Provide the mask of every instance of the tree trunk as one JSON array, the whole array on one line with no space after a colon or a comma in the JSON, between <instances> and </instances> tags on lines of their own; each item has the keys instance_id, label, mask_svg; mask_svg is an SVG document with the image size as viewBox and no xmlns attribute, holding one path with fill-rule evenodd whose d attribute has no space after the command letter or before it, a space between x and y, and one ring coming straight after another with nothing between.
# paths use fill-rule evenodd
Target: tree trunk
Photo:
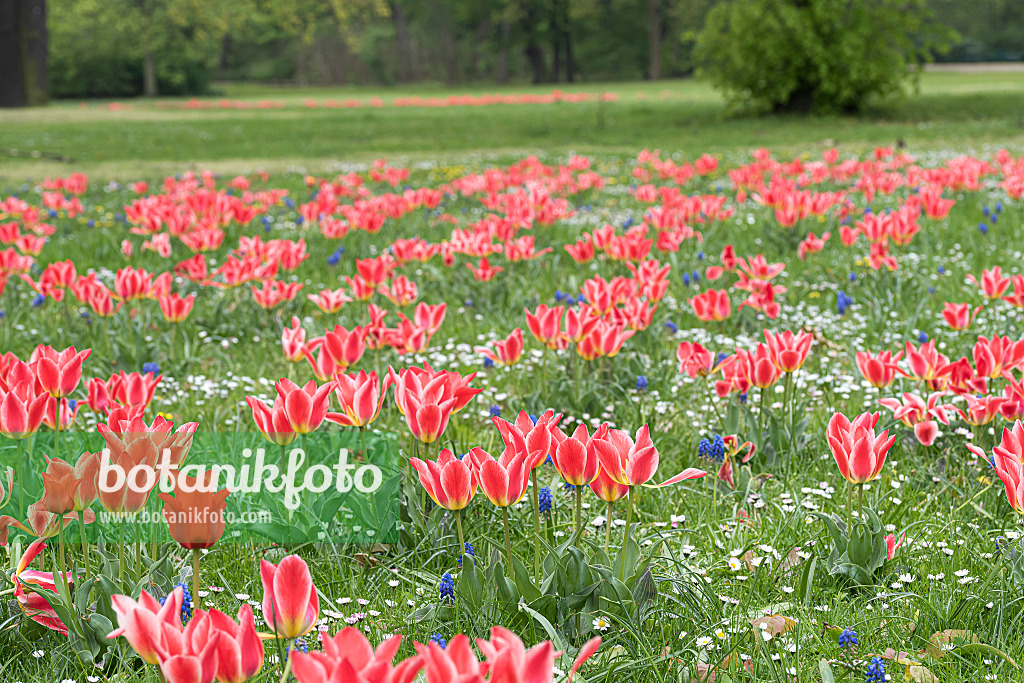
<instances>
[{"instance_id":1,"label":"tree trunk","mask_svg":"<svg viewBox=\"0 0 1024 683\"><path fill-rule=\"evenodd\" d=\"M524 52L530 64L533 77L533 84L543 83L546 79L546 72L543 53L538 43L536 31L537 27L537 12L532 0L525 0L522 24L527 38Z\"/></svg>"},{"instance_id":2,"label":"tree trunk","mask_svg":"<svg viewBox=\"0 0 1024 683\"><path fill-rule=\"evenodd\" d=\"M397 76L398 81L404 83L412 81L414 77L413 72L412 39L410 34L408 21L400 2L391 2L391 13L394 25L398 63Z\"/></svg>"},{"instance_id":3,"label":"tree trunk","mask_svg":"<svg viewBox=\"0 0 1024 683\"><path fill-rule=\"evenodd\" d=\"M47 29L45 0L0 0L0 107L44 106L49 101Z\"/></svg>"},{"instance_id":4,"label":"tree trunk","mask_svg":"<svg viewBox=\"0 0 1024 683\"><path fill-rule=\"evenodd\" d=\"M559 82L561 71L561 31L559 19L560 6L558 0L553 1L551 14L549 20L549 29L551 36L551 45L553 60L552 78L555 83Z\"/></svg>"},{"instance_id":5,"label":"tree trunk","mask_svg":"<svg viewBox=\"0 0 1024 683\"><path fill-rule=\"evenodd\" d=\"M498 58L496 81L500 84L506 84L509 79L509 71L508 66L509 54L510 24L506 21L502 21L501 28L501 46Z\"/></svg>"},{"instance_id":6,"label":"tree trunk","mask_svg":"<svg viewBox=\"0 0 1024 683\"><path fill-rule=\"evenodd\" d=\"M649 38L649 79L658 80L662 78L662 38L661 15L661 0L648 0Z\"/></svg>"},{"instance_id":7,"label":"tree trunk","mask_svg":"<svg viewBox=\"0 0 1024 683\"><path fill-rule=\"evenodd\" d=\"M158 95L158 90L155 65L154 56L151 49L147 49L144 55L143 70L143 95L149 97L154 97Z\"/></svg>"}]
</instances>

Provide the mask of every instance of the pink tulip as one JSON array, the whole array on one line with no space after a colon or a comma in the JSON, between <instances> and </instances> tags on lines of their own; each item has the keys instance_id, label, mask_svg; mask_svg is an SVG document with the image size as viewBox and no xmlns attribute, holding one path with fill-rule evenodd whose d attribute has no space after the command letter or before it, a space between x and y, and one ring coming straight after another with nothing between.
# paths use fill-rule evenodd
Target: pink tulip
<instances>
[{"instance_id":1,"label":"pink tulip","mask_svg":"<svg viewBox=\"0 0 1024 683\"><path fill-rule=\"evenodd\" d=\"M317 387L316 381L311 380L301 387L287 378L281 378L275 385L279 396L282 400L283 409L292 430L298 434L306 434L316 431L324 421L328 412L330 392L335 388L333 380Z\"/></svg>"},{"instance_id":2,"label":"pink tulip","mask_svg":"<svg viewBox=\"0 0 1024 683\"><path fill-rule=\"evenodd\" d=\"M211 610L209 614L211 625L219 634L217 646L217 670L216 679L221 683L242 683L248 681L260 671L264 662L264 646L255 627L253 612L250 605L243 603L238 612L238 623L216 609Z\"/></svg>"},{"instance_id":3,"label":"pink tulip","mask_svg":"<svg viewBox=\"0 0 1024 683\"><path fill-rule=\"evenodd\" d=\"M437 505L448 510L456 511L466 508L475 495L478 484L476 473L469 463L454 456L450 450L445 449L440 452L436 462L417 458L410 458L410 463L417 472L421 483L426 492Z\"/></svg>"},{"instance_id":4,"label":"pink tulip","mask_svg":"<svg viewBox=\"0 0 1024 683\"><path fill-rule=\"evenodd\" d=\"M151 594L143 590L138 601L123 595L113 595L112 600L113 608L117 617L118 627L107 636L108 640L124 636L131 646L146 663L154 665L158 664L158 650L163 634L164 625L181 629L181 608L184 592L178 587L168 595L162 606Z\"/></svg>"},{"instance_id":5,"label":"pink tulip","mask_svg":"<svg viewBox=\"0 0 1024 683\"><path fill-rule=\"evenodd\" d=\"M298 555L287 555L277 566L265 560L261 560L260 573L264 591L262 606L263 615L267 624L279 638L291 640L306 634L315 626L319 613L319 599L307 563Z\"/></svg>"},{"instance_id":6,"label":"pink tulip","mask_svg":"<svg viewBox=\"0 0 1024 683\"><path fill-rule=\"evenodd\" d=\"M827 434L828 443L842 476L854 484L862 484L873 480L880 474L887 454L895 441L895 435L890 437L887 429L877 436L873 430L879 418L879 413L863 413L851 423L843 414L836 412L828 423Z\"/></svg>"},{"instance_id":7,"label":"pink tulip","mask_svg":"<svg viewBox=\"0 0 1024 683\"><path fill-rule=\"evenodd\" d=\"M335 393L342 407L342 413L330 412L325 416L327 420L343 426L364 427L372 423L380 414L386 394L382 390L376 371L371 372L368 376L364 370L357 374L336 374L334 378Z\"/></svg>"},{"instance_id":8,"label":"pink tulip","mask_svg":"<svg viewBox=\"0 0 1024 683\"><path fill-rule=\"evenodd\" d=\"M347 627L333 637L326 636L322 638L323 652L295 652L293 672L299 683L411 683L423 666L422 658L418 655L400 662L397 666L393 665L394 658L398 651L402 639L400 635L393 636L382 643L375 650L363 634L356 628Z\"/></svg>"}]
</instances>

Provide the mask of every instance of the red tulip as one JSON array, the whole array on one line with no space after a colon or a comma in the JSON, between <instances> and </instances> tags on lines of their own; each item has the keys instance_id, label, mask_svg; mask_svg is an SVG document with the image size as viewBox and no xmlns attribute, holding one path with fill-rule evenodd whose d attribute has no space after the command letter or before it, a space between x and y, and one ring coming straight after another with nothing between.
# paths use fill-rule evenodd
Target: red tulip
<instances>
[{"instance_id":1,"label":"red tulip","mask_svg":"<svg viewBox=\"0 0 1024 683\"><path fill-rule=\"evenodd\" d=\"M299 434L292 428L285 410L283 398L279 394L274 401L273 407L269 407L254 396L246 396L246 401L252 411L252 416L257 428L264 437L273 444L284 446L293 443Z\"/></svg>"},{"instance_id":2,"label":"red tulip","mask_svg":"<svg viewBox=\"0 0 1024 683\"><path fill-rule=\"evenodd\" d=\"M118 627L107 636L108 640L124 636L131 646L146 663L154 665L159 663L158 649L161 643L165 626L174 629L181 629L181 609L183 598L183 588L177 587L167 597L162 606L149 592L143 590L138 601L124 595L112 595L112 606L117 617Z\"/></svg>"},{"instance_id":3,"label":"red tulip","mask_svg":"<svg viewBox=\"0 0 1024 683\"><path fill-rule=\"evenodd\" d=\"M319 611L319 599L307 563L297 555L287 555L277 566L265 560L261 561L260 571L264 592L262 604L263 615L267 624L279 638L291 640L306 634L315 626Z\"/></svg>"},{"instance_id":4,"label":"red tulip","mask_svg":"<svg viewBox=\"0 0 1024 683\"><path fill-rule=\"evenodd\" d=\"M351 297L347 296L342 288L339 288L334 290L326 289L321 290L318 294L308 294L307 298L317 306L323 312L329 314L337 313L345 303L353 301Z\"/></svg>"},{"instance_id":5,"label":"red tulip","mask_svg":"<svg viewBox=\"0 0 1024 683\"><path fill-rule=\"evenodd\" d=\"M879 418L879 413L863 413L851 423L843 414L836 412L828 423L827 434L828 443L842 476L852 483L861 484L871 481L879 475L884 464L885 458L895 441L895 435L890 437L887 429L876 437L874 428Z\"/></svg>"},{"instance_id":6,"label":"red tulip","mask_svg":"<svg viewBox=\"0 0 1024 683\"><path fill-rule=\"evenodd\" d=\"M181 485L180 476L175 477L174 496L161 491L158 496L164 503L162 514L167 524L171 538L184 548L192 550L210 548L219 541L225 530L226 500L229 494L228 488L210 492L216 477L216 470L206 470L201 480L191 476L186 476L184 489Z\"/></svg>"},{"instance_id":7,"label":"red tulip","mask_svg":"<svg viewBox=\"0 0 1024 683\"><path fill-rule=\"evenodd\" d=\"M290 362L297 362L301 360L305 357L306 341L306 331L302 328L300 318L292 316L292 328L285 327L282 336L282 346L286 360Z\"/></svg>"},{"instance_id":8,"label":"red tulip","mask_svg":"<svg viewBox=\"0 0 1024 683\"><path fill-rule=\"evenodd\" d=\"M934 339L922 345L916 350L909 341L906 345L906 358L910 367L910 372L907 376L918 381L924 381L930 390L937 390L944 387L943 369L950 363L948 357L937 352Z\"/></svg>"},{"instance_id":9,"label":"red tulip","mask_svg":"<svg viewBox=\"0 0 1024 683\"><path fill-rule=\"evenodd\" d=\"M315 380L311 380L301 387L287 378L281 378L275 385L279 396L282 400L284 413L292 430L298 434L306 434L316 431L324 420L328 412L330 392L335 388L333 380L318 387Z\"/></svg>"},{"instance_id":10,"label":"red tulip","mask_svg":"<svg viewBox=\"0 0 1024 683\"><path fill-rule=\"evenodd\" d=\"M326 331L323 337L310 342L305 353L308 360L317 367L310 352L319 346L322 359L325 353L331 364L337 369L330 373L331 375L340 372L359 362L365 351L365 339L369 331L367 327L355 327L350 331L340 325L336 325L334 329Z\"/></svg>"},{"instance_id":11,"label":"red tulip","mask_svg":"<svg viewBox=\"0 0 1024 683\"><path fill-rule=\"evenodd\" d=\"M23 439L35 433L43 421L50 397L47 393L35 393L33 380L20 382L5 392L0 389L0 434L6 438L17 440Z\"/></svg>"},{"instance_id":12,"label":"red tulip","mask_svg":"<svg viewBox=\"0 0 1024 683\"><path fill-rule=\"evenodd\" d=\"M968 329L974 321L976 317L983 307L979 305L972 311L968 303L963 303L957 304L946 302L942 314L945 321L950 328L955 331L962 331Z\"/></svg>"},{"instance_id":13,"label":"red tulip","mask_svg":"<svg viewBox=\"0 0 1024 683\"><path fill-rule=\"evenodd\" d=\"M677 358L680 362L680 373L686 372L692 379L698 376L705 377L715 372L716 356L700 344L695 342L684 341L680 343L676 353Z\"/></svg>"},{"instance_id":14,"label":"red tulip","mask_svg":"<svg viewBox=\"0 0 1024 683\"><path fill-rule=\"evenodd\" d=\"M162 313L167 321L173 323L179 323L184 321L188 317L192 310L195 299L195 294L191 294L183 298L176 293L162 295L158 299L158 303Z\"/></svg>"},{"instance_id":15,"label":"red tulip","mask_svg":"<svg viewBox=\"0 0 1024 683\"><path fill-rule=\"evenodd\" d=\"M253 612L249 604L243 604L238 611L238 624L225 614L215 609L208 612L212 627L219 635L217 646L217 669L216 680L222 683L243 683L254 677L261 669L264 663L264 646L255 627Z\"/></svg>"},{"instance_id":16,"label":"red tulip","mask_svg":"<svg viewBox=\"0 0 1024 683\"><path fill-rule=\"evenodd\" d=\"M530 473L544 463L552 449L552 441L551 428L561 419L561 415L555 416L552 410L548 410L534 422L526 412L521 410L516 419L515 423L511 423L498 417L491 418L499 432L506 447L521 444L520 448L524 448L527 455L527 467Z\"/></svg>"},{"instance_id":17,"label":"red tulip","mask_svg":"<svg viewBox=\"0 0 1024 683\"><path fill-rule=\"evenodd\" d=\"M445 319L447 304L443 303L432 306L422 302L415 307L414 316L416 326L426 330L431 335L435 333L440 327Z\"/></svg>"},{"instance_id":18,"label":"red tulip","mask_svg":"<svg viewBox=\"0 0 1024 683\"><path fill-rule=\"evenodd\" d=\"M742 350L737 350L737 365L750 385L763 390L775 384L781 375L781 369L772 361L768 346L759 343L754 353Z\"/></svg>"},{"instance_id":19,"label":"red tulip","mask_svg":"<svg viewBox=\"0 0 1024 683\"><path fill-rule=\"evenodd\" d=\"M27 506L26 515L26 524L10 516L0 516L0 546L6 545L8 539L9 529L12 526L38 538L51 538L58 535L62 529L66 529L78 520L78 513L73 512L60 515L49 512L45 507L44 502L40 500ZM95 513L90 509L85 509L83 513L83 520L86 525L95 522Z\"/></svg>"},{"instance_id":20,"label":"red tulip","mask_svg":"<svg viewBox=\"0 0 1024 683\"><path fill-rule=\"evenodd\" d=\"M575 486L588 485L598 477L599 459L595 442L609 431L607 425L602 425L591 438L585 425L580 424L570 437L553 425L551 431L553 439L558 442L554 454L553 462L560 475L566 482Z\"/></svg>"},{"instance_id":21,"label":"red tulip","mask_svg":"<svg viewBox=\"0 0 1024 683\"><path fill-rule=\"evenodd\" d=\"M868 352L857 352L855 357L857 366L864 377L871 385L877 388L882 388L890 386L894 380L897 373L902 375L906 374L896 365L903 355L902 350L893 357L891 351L885 351L873 356Z\"/></svg>"},{"instance_id":22,"label":"red tulip","mask_svg":"<svg viewBox=\"0 0 1024 683\"><path fill-rule=\"evenodd\" d=\"M1014 342L1008 336L1000 337L994 336L990 339L979 336L973 350L973 356L977 373L980 377L995 378L1006 376L1013 370L1024 365L1024 339Z\"/></svg>"},{"instance_id":23,"label":"red tulip","mask_svg":"<svg viewBox=\"0 0 1024 683\"><path fill-rule=\"evenodd\" d=\"M383 642L374 650L364 635L356 628L346 627L333 637L328 636L322 637L323 652L294 652L293 673L299 683L411 683L423 666L422 658L418 655L402 661L396 667L392 663L401 643L402 635L396 635Z\"/></svg>"},{"instance_id":24,"label":"red tulip","mask_svg":"<svg viewBox=\"0 0 1024 683\"><path fill-rule=\"evenodd\" d=\"M1024 424L1018 419L1011 428L1003 428L1001 441L993 450L992 457L986 457L984 450L972 444L968 444L967 448L977 456L985 459L991 466L1004 485L1006 495L1011 508L1019 514L1024 515Z\"/></svg>"},{"instance_id":25,"label":"red tulip","mask_svg":"<svg viewBox=\"0 0 1024 683\"><path fill-rule=\"evenodd\" d=\"M386 394L382 389L375 370L368 375L361 370L358 375L337 374L334 379L335 393L342 407L342 413L327 412L326 420L345 426L356 427L364 427L370 424L379 416Z\"/></svg>"},{"instance_id":26,"label":"red tulip","mask_svg":"<svg viewBox=\"0 0 1024 683\"><path fill-rule=\"evenodd\" d=\"M957 409L964 421L973 426L982 426L990 423L999 414L1002 407L1008 399L1002 396L993 396L977 397L966 393L963 397L967 403L967 410Z\"/></svg>"},{"instance_id":27,"label":"red tulip","mask_svg":"<svg viewBox=\"0 0 1024 683\"><path fill-rule=\"evenodd\" d=\"M470 449L468 456L475 471L480 488L494 506L506 508L519 502L525 495L532 471L529 467L528 456L524 441L518 440L517 447L507 446L497 460L481 448Z\"/></svg>"},{"instance_id":28,"label":"red tulip","mask_svg":"<svg viewBox=\"0 0 1024 683\"><path fill-rule=\"evenodd\" d=\"M799 369L807 359L814 337L810 334L802 331L795 335L789 330L776 334L763 330L772 362L784 373L792 373Z\"/></svg>"},{"instance_id":29,"label":"red tulip","mask_svg":"<svg viewBox=\"0 0 1024 683\"><path fill-rule=\"evenodd\" d=\"M516 328L507 338L494 342L494 350L486 347L477 347L477 352L482 354L496 364L507 366L513 365L519 361L522 355L524 347L523 337L523 333L520 328Z\"/></svg>"},{"instance_id":30,"label":"red tulip","mask_svg":"<svg viewBox=\"0 0 1024 683\"><path fill-rule=\"evenodd\" d=\"M611 478L605 470L601 466L597 478L589 484L591 489L600 500L610 503L614 503L626 496L629 491L629 486L618 483Z\"/></svg>"},{"instance_id":31,"label":"red tulip","mask_svg":"<svg viewBox=\"0 0 1024 683\"><path fill-rule=\"evenodd\" d=\"M41 345L33 351L31 364L40 390L56 398L62 398L71 394L81 381L83 363L91 353L91 348L79 352L73 347L69 347L59 352L48 346Z\"/></svg>"},{"instance_id":32,"label":"red tulip","mask_svg":"<svg viewBox=\"0 0 1024 683\"><path fill-rule=\"evenodd\" d=\"M689 302L697 318L703 322L722 321L728 319L731 315L731 302L727 290L709 290L690 299Z\"/></svg>"},{"instance_id":33,"label":"red tulip","mask_svg":"<svg viewBox=\"0 0 1024 683\"><path fill-rule=\"evenodd\" d=\"M690 468L659 485L648 485L659 465L659 454L650 437L648 425L644 425L636 432L636 442L623 430L611 429L600 436L595 434L594 441L601 468L610 479L621 485L630 486L640 485L657 488L673 484L683 480L704 477L707 472Z\"/></svg>"},{"instance_id":34,"label":"red tulip","mask_svg":"<svg viewBox=\"0 0 1024 683\"><path fill-rule=\"evenodd\" d=\"M966 278L980 288L985 298L990 300L994 300L1000 298L1004 294L1011 284L1011 278L1003 276L1001 267L996 265L993 269L983 269L981 282L979 282L973 274L968 274Z\"/></svg>"},{"instance_id":35,"label":"red tulip","mask_svg":"<svg viewBox=\"0 0 1024 683\"><path fill-rule=\"evenodd\" d=\"M442 449L436 462L417 458L410 458L410 463L417 472L422 486L437 505L447 510L456 511L466 508L476 493L478 482L476 474L470 464L456 457L447 449Z\"/></svg>"},{"instance_id":36,"label":"red tulip","mask_svg":"<svg viewBox=\"0 0 1024 683\"><path fill-rule=\"evenodd\" d=\"M54 573L26 569L36 557L47 547L45 542L41 539L31 543L19 561L12 579L15 588L14 595L21 609L29 619L49 629L68 637L68 628L61 620L41 591L57 592L57 580ZM68 590L73 591L71 575L63 574L64 579L68 582Z\"/></svg>"},{"instance_id":37,"label":"red tulip","mask_svg":"<svg viewBox=\"0 0 1024 683\"><path fill-rule=\"evenodd\" d=\"M213 683L218 670L218 650L221 634L212 629L209 615L202 610L195 610L192 618L184 630L163 624L161 641L156 648L161 672L168 683Z\"/></svg>"},{"instance_id":38,"label":"red tulip","mask_svg":"<svg viewBox=\"0 0 1024 683\"><path fill-rule=\"evenodd\" d=\"M561 329L561 323L564 307L560 306L552 307L540 304L533 314L528 309L524 309L526 316L528 328L535 339L550 348L557 349L563 344Z\"/></svg>"}]
</instances>

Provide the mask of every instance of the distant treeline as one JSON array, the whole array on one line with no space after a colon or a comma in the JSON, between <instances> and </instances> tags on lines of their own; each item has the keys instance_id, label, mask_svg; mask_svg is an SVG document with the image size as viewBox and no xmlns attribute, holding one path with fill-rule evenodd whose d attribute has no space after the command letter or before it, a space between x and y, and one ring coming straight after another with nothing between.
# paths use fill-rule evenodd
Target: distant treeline
<instances>
[{"instance_id":1,"label":"distant treeline","mask_svg":"<svg viewBox=\"0 0 1024 683\"><path fill-rule=\"evenodd\" d=\"M142 94L203 94L215 79L308 84L387 84L430 82L449 84L561 83L579 81L654 79L691 75L698 67L694 47L714 0L49 0L50 81L55 97L125 97ZM1024 0L927 0L936 20L959 33L949 52L935 56L938 61L1016 61L1024 58Z\"/></svg>"}]
</instances>

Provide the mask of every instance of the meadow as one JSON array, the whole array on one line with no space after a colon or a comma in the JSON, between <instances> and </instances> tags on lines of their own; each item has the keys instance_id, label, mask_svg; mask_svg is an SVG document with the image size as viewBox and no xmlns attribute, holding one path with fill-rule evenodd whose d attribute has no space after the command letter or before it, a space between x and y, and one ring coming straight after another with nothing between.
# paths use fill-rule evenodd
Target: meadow
<instances>
[{"instance_id":1,"label":"meadow","mask_svg":"<svg viewBox=\"0 0 1024 683\"><path fill-rule=\"evenodd\" d=\"M409 664L390 679L405 682L422 663L426 682L484 680L465 667L469 643L502 624L535 649L529 657L501 632L479 647L496 680L564 680L578 662L575 681L1020 681L1024 432L1024 259L1021 82L1018 74L927 73L920 94L858 118L728 117L714 93L698 82L565 87L586 101L437 107L389 107L394 98L445 96L449 91L224 89L228 102L280 101L274 108L186 108L186 101L68 104L0 115L0 149L20 150L0 163L0 459L4 579L0 584L0 681L225 681L352 680L369 656L349 626ZM97 452L107 445L120 465L154 462L145 448L171 436L184 464L214 464L243 446L282 456L297 446L328 465L337 447L393 476L374 535L334 522L367 515L359 500L300 494L296 511L242 494L99 492ZM189 502L194 509L274 513L225 526L165 523L160 516ZM143 615L117 594L168 605L158 616ZM23 149L66 155L72 162L25 159ZM236 651L238 670L213 672ZM213 665L202 649L219 632ZM146 509L155 522L128 518Z\"/></svg>"}]
</instances>

